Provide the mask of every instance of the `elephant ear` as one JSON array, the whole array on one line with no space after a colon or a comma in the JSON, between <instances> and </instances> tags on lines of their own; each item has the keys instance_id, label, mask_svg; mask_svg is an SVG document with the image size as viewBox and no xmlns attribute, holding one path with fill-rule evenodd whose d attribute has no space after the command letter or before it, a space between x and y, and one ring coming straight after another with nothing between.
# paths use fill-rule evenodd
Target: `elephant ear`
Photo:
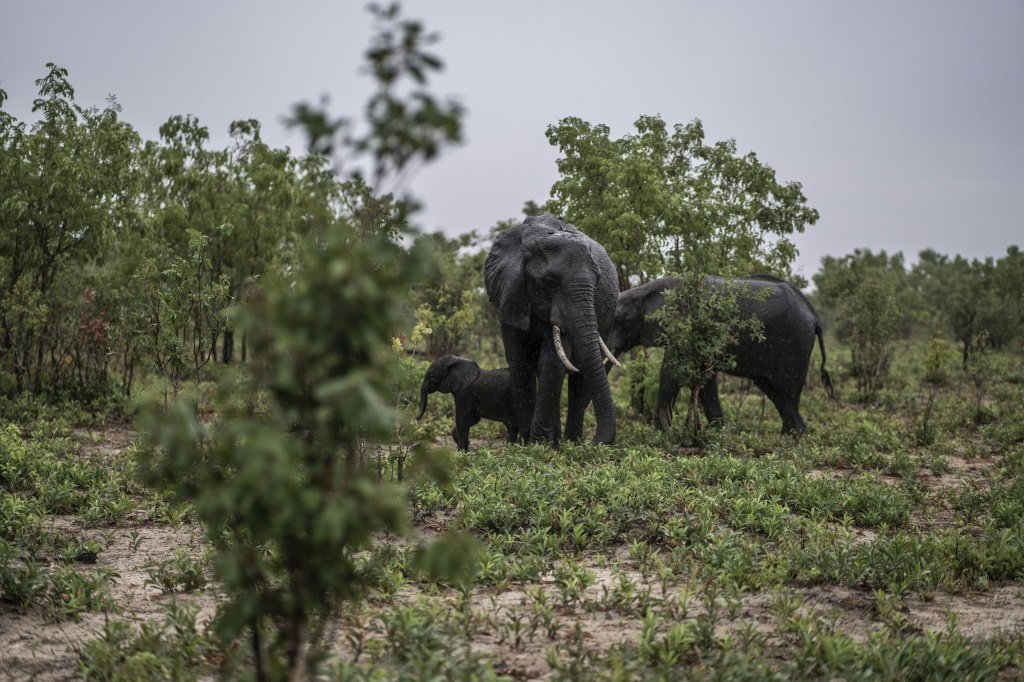
<instances>
[{"instance_id":1,"label":"elephant ear","mask_svg":"<svg viewBox=\"0 0 1024 682\"><path fill-rule=\"evenodd\" d=\"M664 304L664 292L660 289L654 289L643 297L642 304L642 319L645 319Z\"/></svg>"},{"instance_id":2,"label":"elephant ear","mask_svg":"<svg viewBox=\"0 0 1024 682\"><path fill-rule=\"evenodd\" d=\"M481 370L475 361L457 356L453 356L452 361L446 373L438 386L438 390L443 393L453 393L461 390L475 381L478 377Z\"/></svg>"},{"instance_id":3,"label":"elephant ear","mask_svg":"<svg viewBox=\"0 0 1024 682\"><path fill-rule=\"evenodd\" d=\"M500 320L504 323L522 330L530 329L530 309L528 297L523 244L524 224L501 233L496 239L485 262L485 284L490 302L497 307Z\"/></svg>"}]
</instances>

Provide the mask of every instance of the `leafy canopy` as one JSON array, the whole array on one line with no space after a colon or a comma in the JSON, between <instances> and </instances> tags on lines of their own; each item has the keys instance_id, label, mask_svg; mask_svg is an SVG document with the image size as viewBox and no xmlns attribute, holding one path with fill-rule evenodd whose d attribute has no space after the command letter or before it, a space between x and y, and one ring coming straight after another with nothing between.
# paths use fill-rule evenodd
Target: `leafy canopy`
<instances>
[{"instance_id":1,"label":"leafy canopy","mask_svg":"<svg viewBox=\"0 0 1024 682\"><path fill-rule=\"evenodd\" d=\"M788 277L797 251L788 237L817 222L819 212L807 206L800 182L779 183L775 172L752 152L739 156L735 139L707 144L701 120L669 128L660 116L641 116L634 124L635 132L613 139L609 127L570 116L547 128L547 139L562 153L556 164L561 177L552 187L548 209L564 216L605 247L618 269L620 289L653 279L671 270L742 274L760 271Z\"/></svg>"}]
</instances>

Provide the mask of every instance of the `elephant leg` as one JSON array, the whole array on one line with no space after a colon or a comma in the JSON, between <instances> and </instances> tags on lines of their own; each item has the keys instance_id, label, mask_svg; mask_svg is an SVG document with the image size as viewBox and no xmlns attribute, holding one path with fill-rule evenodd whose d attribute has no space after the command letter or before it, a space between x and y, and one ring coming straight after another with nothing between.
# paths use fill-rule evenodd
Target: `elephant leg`
<instances>
[{"instance_id":1,"label":"elephant leg","mask_svg":"<svg viewBox=\"0 0 1024 682\"><path fill-rule=\"evenodd\" d=\"M794 396L780 391L767 379L760 377L756 377L753 382L763 391L776 407L782 421L782 434L801 434L806 432L807 428L798 411L799 394Z\"/></svg>"},{"instance_id":2,"label":"elephant leg","mask_svg":"<svg viewBox=\"0 0 1024 682\"><path fill-rule=\"evenodd\" d=\"M507 435L507 443L512 444L517 443L519 439L518 434L518 429L513 421L505 423Z\"/></svg>"},{"instance_id":3,"label":"elephant leg","mask_svg":"<svg viewBox=\"0 0 1024 682\"><path fill-rule=\"evenodd\" d=\"M533 418L529 433L531 442L547 442L557 447L561 437L560 398L565 368L553 349L553 343L549 341L542 352L537 371L537 394Z\"/></svg>"},{"instance_id":4,"label":"elephant leg","mask_svg":"<svg viewBox=\"0 0 1024 682\"><path fill-rule=\"evenodd\" d=\"M784 395L782 399L785 406L785 412L779 411L783 415L783 433L787 433L797 435L801 435L807 432L807 427L799 412L799 408L800 392L794 394Z\"/></svg>"},{"instance_id":5,"label":"elephant leg","mask_svg":"<svg viewBox=\"0 0 1024 682\"><path fill-rule=\"evenodd\" d=\"M566 441L577 442L582 441L583 431L584 414L590 398L584 377L578 374L570 374L568 380L568 408L565 431Z\"/></svg>"},{"instance_id":6,"label":"elephant leg","mask_svg":"<svg viewBox=\"0 0 1024 682\"><path fill-rule=\"evenodd\" d=\"M457 420L455 427L453 428L452 435L458 449L462 451L468 451L469 445L469 439L468 437L469 429L468 425Z\"/></svg>"},{"instance_id":7,"label":"elephant leg","mask_svg":"<svg viewBox=\"0 0 1024 682\"><path fill-rule=\"evenodd\" d=\"M455 424L452 435L459 450L468 451L469 447L469 432L470 426L474 423L469 414L463 410L456 409L456 413Z\"/></svg>"},{"instance_id":8,"label":"elephant leg","mask_svg":"<svg viewBox=\"0 0 1024 682\"><path fill-rule=\"evenodd\" d=\"M724 413L720 401L717 380L717 375L713 375L701 388L698 394L704 413L710 424L714 424L721 425L724 421Z\"/></svg>"},{"instance_id":9,"label":"elephant leg","mask_svg":"<svg viewBox=\"0 0 1024 682\"><path fill-rule=\"evenodd\" d=\"M473 392L465 391L456 395L455 426L453 432L453 437L459 449L467 452L469 448L469 431L471 427L479 423L482 417L480 409L476 403L477 397Z\"/></svg>"},{"instance_id":10,"label":"elephant leg","mask_svg":"<svg viewBox=\"0 0 1024 682\"><path fill-rule=\"evenodd\" d=\"M667 430L671 425L674 406L680 390L680 383L673 375L670 368L663 360L659 376L659 385L655 410L655 426L661 430Z\"/></svg>"},{"instance_id":11,"label":"elephant leg","mask_svg":"<svg viewBox=\"0 0 1024 682\"><path fill-rule=\"evenodd\" d=\"M525 439L530 434L535 405L536 383L535 369L539 358L539 346L531 339L527 333L509 326L502 324L501 329L506 358L509 368L512 399L512 409L516 419L518 436Z\"/></svg>"}]
</instances>

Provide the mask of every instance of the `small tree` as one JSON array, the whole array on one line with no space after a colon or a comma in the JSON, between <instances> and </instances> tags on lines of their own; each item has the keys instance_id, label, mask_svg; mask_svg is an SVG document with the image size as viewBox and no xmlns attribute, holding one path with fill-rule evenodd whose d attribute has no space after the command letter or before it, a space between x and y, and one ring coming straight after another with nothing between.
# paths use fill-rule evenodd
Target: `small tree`
<instances>
[{"instance_id":1,"label":"small tree","mask_svg":"<svg viewBox=\"0 0 1024 682\"><path fill-rule=\"evenodd\" d=\"M899 328L900 314L896 297L895 283L882 272L870 273L854 285L853 289L838 307L837 337L851 347L851 371L857 382L858 390L862 398L869 399L876 395L887 376Z\"/></svg>"},{"instance_id":2,"label":"small tree","mask_svg":"<svg viewBox=\"0 0 1024 682\"><path fill-rule=\"evenodd\" d=\"M927 390L927 397L918 432L918 441L923 445L930 445L934 439L930 421L938 391L949 382L949 368L950 350L945 342L939 338L934 338L929 342L925 358L925 372L923 378L923 383Z\"/></svg>"},{"instance_id":3,"label":"small tree","mask_svg":"<svg viewBox=\"0 0 1024 682\"><path fill-rule=\"evenodd\" d=\"M482 289L482 259L486 252L465 253L466 248L474 245L474 233L450 239L438 232L428 237L433 245L438 266L430 278L414 293L414 299L418 304L416 311L416 322L431 331L425 336L427 356L434 358L449 354L467 354L473 352L466 346L483 311L489 307Z\"/></svg>"},{"instance_id":4,"label":"small tree","mask_svg":"<svg viewBox=\"0 0 1024 682\"><path fill-rule=\"evenodd\" d=\"M995 372L995 366L993 354L993 344L990 334L986 331L981 331L973 336L969 345L964 365L964 370L974 387L975 398L973 420L975 424L981 424L990 418L989 414L983 408L985 389Z\"/></svg>"},{"instance_id":5,"label":"small tree","mask_svg":"<svg viewBox=\"0 0 1024 682\"><path fill-rule=\"evenodd\" d=\"M376 480L375 468L364 465L362 443L382 443L391 437L396 416L391 404L397 366L389 341L401 318L392 303L423 275L430 262L422 245L407 252L381 237L365 242L339 230L322 248L310 248L297 279L268 286L237 321L253 340L252 376L225 382L218 404L223 419L214 427L202 426L193 411L179 407L169 418L154 420L146 430L167 454L149 462L147 477L151 483L172 486L181 500L192 501L216 551L217 572L230 599L216 625L229 642L248 632L251 638L258 679L300 672L309 645L316 643L318 630L340 602L356 597L366 584L355 557L379 531L404 532L407 521L400 487Z\"/></svg>"},{"instance_id":6,"label":"small tree","mask_svg":"<svg viewBox=\"0 0 1024 682\"><path fill-rule=\"evenodd\" d=\"M735 358L729 350L744 336L763 339L763 326L759 318L742 314L741 299L757 298L748 285L724 280L709 281L703 274L678 275L679 287L665 292L665 303L652 316L661 329L660 345L664 347L664 362L682 386L689 389L689 399L683 437L690 442L699 442L701 426L697 403L699 390L718 371L731 369L735 364Z\"/></svg>"},{"instance_id":7,"label":"small tree","mask_svg":"<svg viewBox=\"0 0 1024 682\"><path fill-rule=\"evenodd\" d=\"M796 250L789 237L816 223L819 213L808 205L799 182L779 182L774 170L751 152L739 155L736 140L707 142L701 120L670 126L659 116L641 116L634 124L634 131L614 139L608 126L570 117L546 128L547 140L560 151L557 166L560 176L551 189L547 210L563 216L605 247L617 268L620 291L673 270L704 270L726 275L766 272L789 277Z\"/></svg>"},{"instance_id":8,"label":"small tree","mask_svg":"<svg viewBox=\"0 0 1024 682\"><path fill-rule=\"evenodd\" d=\"M861 399L873 399L887 375L896 339L909 333L915 297L909 283L901 252L890 256L884 251L877 253L858 249L845 257L823 257L821 270L813 277L817 290L814 297L824 318L831 321L838 338L850 347L852 355L850 373L856 380Z\"/></svg>"},{"instance_id":9,"label":"small tree","mask_svg":"<svg viewBox=\"0 0 1024 682\"><path fill-rule=\"evenodd\" d=\"M152 256L142 257L132 278L132 287L140 304L130 312L135 316L140 349L158 375L165 381L164 394L166 404L168 386L176 398L184 380L190 375L198 385L201 369L212 359L212 354L206 352L208 335L218 336L224 325L229 286L226 275L211 281L205 271L208 267L207 247L209 238L196 230L188 230L188 257L169 255L160 260Z\"/></svg>"}]
</instances>

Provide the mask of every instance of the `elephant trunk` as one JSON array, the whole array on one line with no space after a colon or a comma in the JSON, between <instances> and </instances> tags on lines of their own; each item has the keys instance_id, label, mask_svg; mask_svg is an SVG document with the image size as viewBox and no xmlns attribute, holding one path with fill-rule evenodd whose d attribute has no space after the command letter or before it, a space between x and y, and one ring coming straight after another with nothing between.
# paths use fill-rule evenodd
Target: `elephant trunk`
<instances>
[{"instance_id":1,"label":"elephant trunk","mask_svg":"<svg viewBox=\"0 0 1024 682\"><path fill-rule=\"evenodd\" d=\"M593 290L576 292L569 307L572 312L570 327L577 358L595 409L597 428L594 443L611 444L614 440L616 431L615 412L610 387L604 365L605 358L594 308Z\"/></svg>"},{"instance_id":2,"label":"elephant trunk","mask_svg":"<svg viewBox=\"0 0 1024 682\"><path fill-rule=\"evenodd\" d=\"M418 420L422 418L425 412L429 393L428 389L427 380L424 380L420 391L419 412L416 418Z\"/></svg>"}]
</instances>

